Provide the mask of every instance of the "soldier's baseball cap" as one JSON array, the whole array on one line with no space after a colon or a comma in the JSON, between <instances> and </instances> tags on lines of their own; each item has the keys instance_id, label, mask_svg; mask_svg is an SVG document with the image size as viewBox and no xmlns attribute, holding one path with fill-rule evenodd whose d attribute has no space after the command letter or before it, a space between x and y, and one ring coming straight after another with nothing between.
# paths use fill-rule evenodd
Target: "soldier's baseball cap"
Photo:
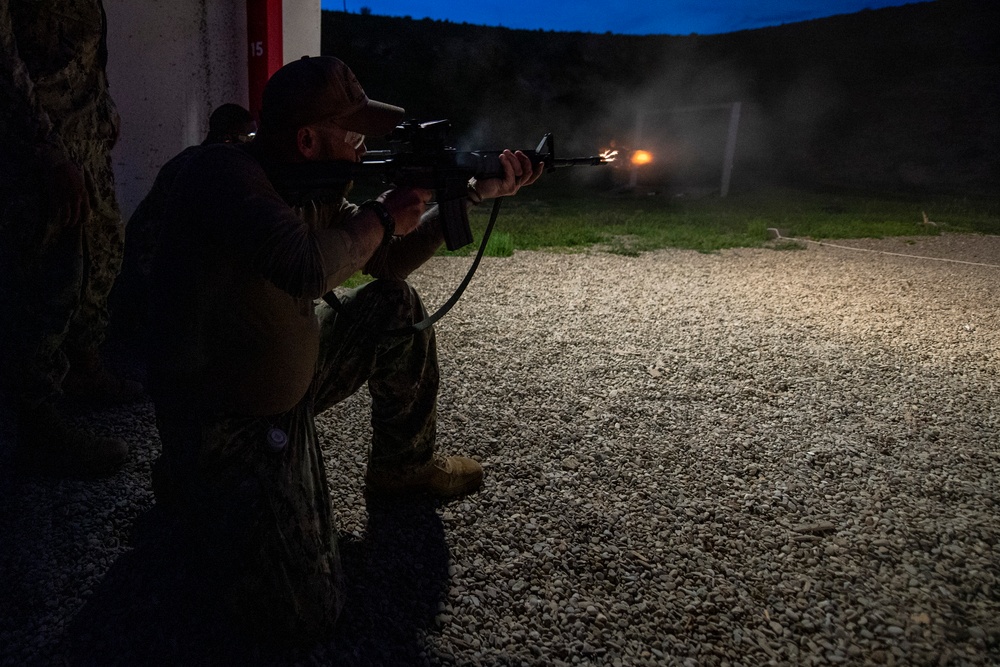
<instances>
[{"instance_id":1,"label":"soldier's baseball cap","mask_svg":"<svg viewBox=\"0 0 1000 667\"><path fill-rule=\"evenodd\" d=\"M262 95L261 130L296 129L326 118L331 119L344 129L371 136L380 136L390 133L406 114L403 108L369 99L354 74L347 65L337 58L329 56L305 57L285 65L274 73L266 84Z\"/></svg>"}]
</instances>

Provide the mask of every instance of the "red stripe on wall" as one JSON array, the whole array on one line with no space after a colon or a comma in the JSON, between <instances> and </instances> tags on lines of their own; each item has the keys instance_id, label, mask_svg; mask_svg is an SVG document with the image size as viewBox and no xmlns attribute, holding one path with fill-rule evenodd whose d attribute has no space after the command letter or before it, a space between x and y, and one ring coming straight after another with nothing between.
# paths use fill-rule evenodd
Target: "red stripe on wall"
<instances>
[{"instance_id":1,"label":"red stripe on wall","mask_svg":"<svg viewBox=\"0 0 1000 667\"><path fill-rule=\"evenodd\" d=\"M248 70L249 108L255 119L259 120L261 98L264 86L269 78L283 63L282 0L247 0Z\"/></svg>"}]
</instances>

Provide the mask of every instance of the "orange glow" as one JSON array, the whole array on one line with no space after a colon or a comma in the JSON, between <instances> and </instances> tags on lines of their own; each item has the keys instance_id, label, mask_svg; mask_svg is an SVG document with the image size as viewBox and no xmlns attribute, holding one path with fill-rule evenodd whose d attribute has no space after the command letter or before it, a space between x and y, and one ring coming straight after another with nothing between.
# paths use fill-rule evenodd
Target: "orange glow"
<instances>
[{"instance_id":1,"label":"orange glow","mask_svg":"<svg viewBox=\"0 0 1000 667\"><path fill-rule=\"evenodd\" d=\"M635 150L631 156L631 161L633 165L639 166L648 164L652 162L653 158L652 154L643 150Z\"/></svg>"}]
</instances>

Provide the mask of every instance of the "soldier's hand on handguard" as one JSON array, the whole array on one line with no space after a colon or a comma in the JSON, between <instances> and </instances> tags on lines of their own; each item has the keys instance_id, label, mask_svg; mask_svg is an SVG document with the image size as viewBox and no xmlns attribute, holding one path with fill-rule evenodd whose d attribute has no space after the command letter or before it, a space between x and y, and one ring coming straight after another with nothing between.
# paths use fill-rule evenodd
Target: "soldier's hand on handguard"
<instances>
[{"instance_id":1,"label":"soldier's hand on handguard","mask_svg":"<svg viewBox=\"0 0 1000 667\"><path fill-rule=\"evenodd\" d=\"M544 170L544 163L539 164L533 168L530 158L521 151L512 152L508 148L500 154L499 159L504 169L504 177L476 180L474 185L479 196L485 199L514 195L520 188L531 184L538 179Z\"/></svg>"},{"instance_id":2,"label":"soldier's hand on handguard","mask_svg":"<svg viewBox=\"0 0 1000 667\"><path fill-rule=\"evenodd\" d=\"M427 205L435 195L433 190L418 188L403 187L390 190L377 197L386 207L395 220L395 235L404 236L414 230L418 225L426 209Z\"/></svg>"}]
</instances>

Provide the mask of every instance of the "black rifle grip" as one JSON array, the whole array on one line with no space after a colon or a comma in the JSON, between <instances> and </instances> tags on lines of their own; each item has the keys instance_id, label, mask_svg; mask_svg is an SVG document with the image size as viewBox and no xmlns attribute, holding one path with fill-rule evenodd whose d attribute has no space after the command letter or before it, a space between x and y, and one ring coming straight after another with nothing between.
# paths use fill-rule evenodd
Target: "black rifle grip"
<instances>
[{"instance_id":1,"label":"black rifle grip","mask_svg":"<svg viewBox=\"0 0 1000 667\"><path fill-rule=\"evenodd\" d=\"M473 242L466 204L466 198L451 198L438 202L440 220L448 250L455 250Z\"/></svg>"}]
</instances>

